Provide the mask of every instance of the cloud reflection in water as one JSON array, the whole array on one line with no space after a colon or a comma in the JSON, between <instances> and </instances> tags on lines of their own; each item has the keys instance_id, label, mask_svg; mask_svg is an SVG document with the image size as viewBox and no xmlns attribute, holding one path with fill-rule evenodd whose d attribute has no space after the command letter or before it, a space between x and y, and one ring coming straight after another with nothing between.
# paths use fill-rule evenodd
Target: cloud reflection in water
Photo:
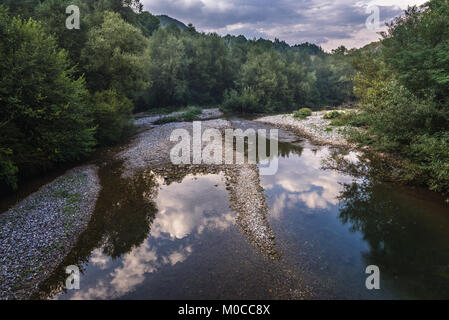
<instances>
[{"instance_id":1,"label":"cloud reflection in water","mask_svg":"<svg viewBox=\"0 0 449 320\"><path fill-rule=\"evenodd\" d=\"M149 274L154 273L163 268L173 266L186 260L194 250L193 239L208 231L222 231L227 229L235 222L235 214L230 211L224 181L224 175L219 175L205 175L201 176L187 175L181 183L173 183L167 186L162 183L156 201L159 211L151 227L150 237L140 246L133 248L130 252L115 260L104 254L102 249L93 250L90 260L91 268L102 270L101 277L96 277L89 286L75 292L70 299L108 299L119 298L131 292L144 283ZM159 182L163 182L162 178L158 177Z\"/></svg>"}]
</instances>

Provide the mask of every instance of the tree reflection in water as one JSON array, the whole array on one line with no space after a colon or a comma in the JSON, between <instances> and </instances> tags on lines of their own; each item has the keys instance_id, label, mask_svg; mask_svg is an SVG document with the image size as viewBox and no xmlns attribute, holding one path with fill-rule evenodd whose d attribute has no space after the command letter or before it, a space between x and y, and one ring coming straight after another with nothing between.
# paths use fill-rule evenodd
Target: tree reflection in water
<instances>
[{"instance_id":1,"label":"tree reflection in water","mask_svg":"<svg viewBox=\"0 0 449 320\"><path fill-rule=\"evenodd\" d=\"M393 186L371 182L366 180L362 183L345 184L344 189L339 198L341 202L341 208L338 219L349 225L352 232L360 231L370 246L370 250L363 255L367 265L376 265L380 267L382 279L395 290L398 290L399 296L405 298L449 298L449 224L447 212L443 206L439 207L429 201L422 200L412 197L397 186Z\"/></svg>"},{"instance_id":2,"label":"tree reflection in water","mask_svg":"<svg viewBox=\"0 0 449 320\"><path fill-rule=\"evenodd\" d=\"M33 298L47 298L58 292L66 292L65 285L65 267L71 265L78 265L82 273L93 251L98 248L102 248L104 254L114 259L119 257L135 248L140 246L149 235L151 226L158 209L152 200L159 187L155 178L148 174L137 175L135 179L126 179L122 177L121 163L113 162L101 167L99 173L101 179L102 189L96 204L95 210L87 230L82 234L74 248L54 272L40 287L40 292Z\"/></svg>"}]
</instances>

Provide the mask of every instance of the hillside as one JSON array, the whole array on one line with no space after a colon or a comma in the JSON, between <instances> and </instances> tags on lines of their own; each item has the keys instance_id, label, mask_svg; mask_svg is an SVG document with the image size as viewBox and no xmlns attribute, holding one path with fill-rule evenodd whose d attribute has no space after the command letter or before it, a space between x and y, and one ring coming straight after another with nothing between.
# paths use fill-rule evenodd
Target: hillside
<instances>
[{"instance_id":1,"label":"hillside","mask_svg":"<svg viewBox=\"0 0 449 320\"><path fill-rule=\"evenodd\" d=\"M157 15L159 16L155 16L160 20L160 25L163 27L165 27L173 23L174 24L180 28L182 30L187 29L187 26L182 22L176 19L170 17L166 15Z\"/></svg>"}]
</instances>

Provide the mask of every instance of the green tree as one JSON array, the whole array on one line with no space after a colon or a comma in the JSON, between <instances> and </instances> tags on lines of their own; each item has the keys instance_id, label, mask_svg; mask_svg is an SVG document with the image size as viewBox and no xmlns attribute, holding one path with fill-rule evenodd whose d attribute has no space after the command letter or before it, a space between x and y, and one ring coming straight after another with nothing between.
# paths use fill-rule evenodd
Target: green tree
<instances>
[{"instance_id":1,"label":"green tree","mask_svg":"<svg viewBox=\"0 0 449 320\"><path fill-rule=\"evenodd\" d=\"M422 98L433 94L435 100L442 106L449 107L449 2L445 0L432 0L420 8L415 6L408 9L403 16L392 22L387 33L384 33L383 50L387 63L396 74L401 83L418 96Z\"/></svg>"},{"instance_id":2,"label":"green tree","mask_svg":"<svg viewBox=\"0 0 449 320\"><path fill-rule=\"evenodd\" d=\"M251 52L246 63L242 66L240 76L239 85L242 89L249 88L257 95L262 111L279 111L287 109L290 98L288 95L288 79L286 75L286 66L285 62L281 60L277 52L271 50L268 52L264 52L260 54L256 51Z\"/></svg>"},{"instance_id":3,"label":"green tree","mask_svg":"<svg viewBox=\"0 0 449 320\"><path fill-rule=\"evenodd\" d=\"M94 129L91 124L88 100L89 96L82 78L72 79L73 70L69 65L66 51L59 49L54 38L46 33L44 27L32 19L25 21L17 17L11 18L0 5L0 84L0 142L2 153L1 177L3 181L14 187L15 166L20 168L22 175L48 168L55 163L77 160L89 153L95 144ZM5 156L7 161L5 166Z\"/></svg>"},{"instance_id":4,"label":"green tree","mask_svg":"<svg viewBox=\"0 0 449 320\"><path fill-rule=\"evenodd\" d=\"M177 31L173 35L173 30L180 30L176 27L171 29L167 28L157 30L150 40L149 63L150 61L149 73L152 83L150 90L150 105L159 107L164 106L181 105L187 103L188 91L188 84L186 76L188 69L189 62L186 54L185 47L181 39L178 38Z\"/></svg>"},{"instance_id":5,"label":"green tree","mask_svg":"<svg viewBox=\"0 0 449 320\"><path fill-rule=\"evenodd\" d=\"M160 26L160 21L157 17L146 11L144 11L138 15L138 20L139 26L144 36L149 37L153 34L153 32L157 30Z\"/></svg>"},{"instance_id":6,"label":"green tree","mask_svg":"<svg viewBox=\"0 0 449 320\"><path fill-rule=\"evenodd\" d=\"M45 0L35 8L34 18L40 21L48 33L54 35L57 40L59 47L66 49L74 65L80 62L81 51L85 45L87 38L87 34L90 29L90 16L87 5L83 2L79 0L75 1L69 0ZM70 5L77 5L80 9L81 14L80 17L80 29L72 29L70 30L65 27L66 20L68 16L66 13L66 8Z\"/></svg>"},{"instance_id":7,"label":"green tree","mask_svg":"<svg viewBox=\"0 0 449 320\"><path fill-rule=\"evenodd\" d=\"M131 101L124 96L119 94L113 89L100 92L98 92L93 95L92 101L93 115L95 123L98 126L96 134L97 141L102 144L111 144L116 143L129 132L132 126L132 122L130 121L132 118L133 105Z\"/></svg>"},{"instance_id":8,"label":"green tree","mask_svg":"<svg viewBox=\"0 0 449 320\"><path fill-rule=\"evenodd\" d=\"M81 60L83 69L85 70L88 86L91 92L114 89L129 96L143 88L148 86L148 71L149 66L147 57L148 41L142 34L140 30L124 21L117 13L104 12L104 20L101 26L92 28L88 33L86 45L82 52Z\"/></svg>"}]
</instances>

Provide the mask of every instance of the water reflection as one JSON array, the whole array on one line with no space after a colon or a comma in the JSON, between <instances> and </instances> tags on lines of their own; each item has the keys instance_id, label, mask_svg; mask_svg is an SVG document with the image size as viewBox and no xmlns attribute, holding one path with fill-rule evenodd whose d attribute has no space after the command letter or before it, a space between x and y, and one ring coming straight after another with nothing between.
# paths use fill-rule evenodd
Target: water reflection
<instances>
[{"instance_id":1,"label":"water reflection","mask_svg":"<svg viewBox=\"0 0 449 320\"><path fill-rule=\"evenodd\" d=\"M431 192L411 192L410 188L378 183L367 175L372 168L358 161L358 153L324 147L310 147L306 143L300 157L291 153L280 158L278 174L271 177L263 177L262 181L268 197L271 210L271 223L278 237L288 263L297 266L296 272L306 272L310 277L317 280L313 289L319 297L378 299L383 298L449 298L449 213L443 204L432 200ZM381 290L372 293L364 287L366 265L379 265L381 272ZM336 153L344 160L345 166L323 167Z\"/></svg>"},{"instance_id":2,"label":"water reflection","mask_svg":"<svg viewBox=\"0 0 449 320\"><path fill-rule=\"evenodd\" d=\"M321 160L327 157L330 153L329 149L325 148L319 149L304 149L299 156L293 152L286 152L287 156L281 156L280 169L276 175L263 178L263 187L267 190L273 190L274 200L274 208L273 212L275 217L279 218L285 208L293 208L300 203L310 209L328 209L338 204L338 197L342 189L342 183L353 181L352 176L346 176L332 170L322 170L322 164Z\"/></svg>"},{"instance_id":3,"label":"water reflection","mask_svg":"<svg viewBox=\"0 0 449 320\"><path fill-rule=\"evenodd\" d=\"M315 146L281 130L278 156L280 169L276 175L260 177L270 210L267 224L276 236L276 245L283 254L282 259L273 261L265 257L238 226L236 213L229 209L229 196L225 182L226 174L215 168L195 171L190 168L164 169L162 174L155 168L149 169L131 180L122 179L120 163L105 165L100 172L103 187L92 221L74 249L48 281L41 288L40 298L55 297L61 299L213 299L334 298L343 299L364 298L368 299L391 298L449 298L449 210L430 198L423 192L415 193L406 188L376 183L365 174L370 170L369 164L358 162L358 153L324 147ZM64 292L65 266L77 264L82 268L81 291ZM365 267L372 263L381 268L381 291L368 291L365 287ZM326 167L326 160L336 155L346 160L346 166ZM233 123L235 127L244 129L251 125L256 128L263 126L249 121L238 121Z\"/></svg>"},{"instance_id":4,"label":"water reflection","mask_svg":"<svg viewBox=\"0 0 449 320\"><path fill-rule=\"evenodd\" d=\"M113 162L101 167L99 173L102 182L102 186L95 210L87 230L82 234L74 248L48 279L39 287L40 291L32 298L46 298L65 290L66 266L75 265L80 267L81 273L87 268L91 255L97 264L104 266L109 257L114 259L141 245L148 236L151 223L155 216L157 209L154 202L148 200L147 193L157 192L158 186L156 181L150 177L143 175L134 180L121 178L121 163ZM102 255L98 254L101 247Z\"/></svg>"},{"instance_id":5,"label":"water reflection","mask_svg":"<svg viewBox=\"0 0 449 320\"><path fill-rule=\"evenodd\" d=\"M235 222L235 216L228 207L223 174L186 175L180 182L172 182L166 184L165 179L149 170L141 175L137 181L147 181L144 189L142 184L137 184L132 194L138 194L138 201L115 199L113 207L109 209L107 215L120 225L120 229L108 225L108 219L104 220L106 229L102 236L102 245L93 251L84 270L81 290L73 292L64 292L59 298L68 299L111 299L123 297L130 293L150 279L150 275L161 269L174 266L185 261L195 249L195 240L205 232L214 233L228 229ZM158 213L155 218L154 213L157 207ZM186 189L195 191L186 193ZM142 210L135 210L137 205ZM127 190L128 197L131 190ZM97 209L105 210L101 206ZM117 214L122 210L122 214Z\"/></svg>"},{"instance_id":6,"label":"water reflection","mask_svg":"<svg viewBox=\"0 0 449 320\"><path fill-rule=\"evenodd\" d=\"M350 226L351 232L362 232L364 240L369 243L370 250L362 254L367 263L378 265L383 272L384 277L392 283L402 298L449 298L449 230L448 211L441 206L431 202L419 200L399 188L367 181L361 184L346 184L339 198L343 203L338 217L344 223Z\"/></svg>"},{"instance_id":7,"label":"water reflection","mask_svg":"<svg viewBox=\"0 0 449 320\"><path fill-rule=\"evenodd\" d=\"M224 181L224 177L221 173L220 175L208 175L200 177L192 175L185 176L183 183L172 184L169 188L164 188L160 191L156 201L159 212L153 224L151 235L154 238L182 239L193 233L200 234L206 229L211 230L215 229L224 230L234 223L234 214L228 209L217 207L215 202L218 194L225 191L222 187ZM195 190L195 196L200 196L195 200L191 199L192 193L186 193L186 190ZM221 181L221 186L216 182ZM219 212L224 209L225 211Z\"/></svg>"}]
</instances>

